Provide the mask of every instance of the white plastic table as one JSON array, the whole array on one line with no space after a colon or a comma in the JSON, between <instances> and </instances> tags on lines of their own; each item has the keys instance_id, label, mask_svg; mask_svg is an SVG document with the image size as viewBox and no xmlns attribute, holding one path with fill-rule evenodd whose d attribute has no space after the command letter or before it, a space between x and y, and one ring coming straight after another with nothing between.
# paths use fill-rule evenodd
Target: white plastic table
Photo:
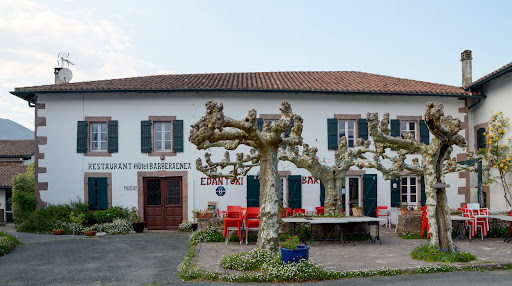
<instances>
[{"instance_id":1,"label":"white plastic table","mask_svg":"<svg viewBox=\"0 0 512 286\"><path fill-rule=\"evenodd\" d=\"M490 215L487 217L497 219L510 222L512 223L512 216L504 215ZM504 240L504 242L510 242L512 240L512 236L507 236Z\"/></svg>"}]
</instances>

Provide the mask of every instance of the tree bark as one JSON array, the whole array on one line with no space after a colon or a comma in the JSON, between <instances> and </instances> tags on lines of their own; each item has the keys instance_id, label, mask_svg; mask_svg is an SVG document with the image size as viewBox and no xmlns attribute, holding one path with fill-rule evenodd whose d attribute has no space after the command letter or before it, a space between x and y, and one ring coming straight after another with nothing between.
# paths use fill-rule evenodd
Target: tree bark
<instances>
[{"instance_id":1,"label":"tree bark","mask_svg":"<svg viewBox=\"0 0 512 286\"><path fill-rule=\"evenodd\" d=\"M260 174L259 178L260 182L260 201L259 228L257 246L260 249L273 250L277 250L279 245L278 240L279 227L278 216L279 207L277 194L278 190L278 164L277 149L271 148L259 151L260 159Z\"/></svg>"}]
</instances>

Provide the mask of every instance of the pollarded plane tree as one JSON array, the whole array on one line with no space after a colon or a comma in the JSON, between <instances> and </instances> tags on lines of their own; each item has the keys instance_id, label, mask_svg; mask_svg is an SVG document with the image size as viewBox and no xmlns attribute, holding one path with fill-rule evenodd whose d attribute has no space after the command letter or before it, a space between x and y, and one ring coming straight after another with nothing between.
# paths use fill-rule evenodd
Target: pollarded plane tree
<instances>
[{"instance_id":1,"label":"pollarded plane tree","mask_svg":"<svg viewBox=\"0 0 512 286\"><path fill-rule=\"evenodd\" d=\"M278 250L278 212L279 208L278 201L278 151L281 146L294 146L302 144L302 118L292 112L292 108L288 102L282 101L280 109L282 115L274 127L269 122L265 123L261 131L258 130L257 121L257 112L253 109L249 111L247 116L241 120L237 120L224 115L222 103L210 101L206 103L206 114L196 123L192 126L189 141L196 145L198 150L216 147L222 147L228 150L234 150L241 145L243 145L259 149L257 155L260 168L260 229L258 236L257 247L261 249ZM291 128L291 132L286 138L282 135ZM245 155L236 155L244 159Z\"/></svg>"},{"instance_id":2,"label":"pollarded plane tree","mask_svg":"<svg viewBox=\"0 0 512 286\"><path fill-rule=\"evenodd\" d=\"M425 116L425 122L433 136L429 145L416 141L409 135L404 138L390 136L389 121L389 114L385 114L379 125L378 113L368 113L367 117L369 128L369 133L373 141L377 144L382 144L380 148L393 148L403 153L416 153L422 156L422 172L425 177L425 186L427 213L431 236L431 243L444 249L450 251L454 251L453 241L451 236L452 228L445 187L433 188L434 184L439 183L444 183L444 175L443 166L445 161L449 159L454 145L465 148L466 144L464 137L458 134L461 128L459 119L444 115L443 109L443 105L439 103L428 102L426 106Z\"/></svg>"},{"instance_id":3,"label":"pollarded plane tree","mask_svg":"<svg viewBox=\"0 0 512 286\"><path fill-rule=\"evenodd\" d=\"M311 147L307 144L303 144L301 153L298 146L284 146L279 153L279 159L292 162L295 166L308 170L314 178L320 180L325 188L325 215L329 216L332 215L341 214L342 208L340 197L341 197L340 191L347 172L351 167L366 161L365 153L371 151L369 147L371 143L369 140L357 139L354 147L348 149L346 137L340 137L338 152L335 155L335 163L331 166L324 165L322 161L316 156L318 149L315 147Z\"/></svg>"}]
</instances>

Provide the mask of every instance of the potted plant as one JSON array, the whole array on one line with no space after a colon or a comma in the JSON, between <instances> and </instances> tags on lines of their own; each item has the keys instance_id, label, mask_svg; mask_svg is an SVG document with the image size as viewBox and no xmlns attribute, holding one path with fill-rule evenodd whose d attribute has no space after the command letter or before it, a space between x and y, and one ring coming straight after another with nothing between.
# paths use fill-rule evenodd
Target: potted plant
<instances>
[{"instance_id":1,"label":"potted plant","mask_svg":"<svg viewBox=\"0 0 512 286\"><path fill-rule=\"evenodd\" d=\"M86 236L94 236L96 232L96 230L92 229L87 229L89 230L85 230L84 233Z\"/></svg>"},{"instance_id":2,"label":"potted plant","mask_svg":"<svg viewBox=\"0 0 512 286\"><path fill-rule=\"evenodd\" d=\"M140 220L142 219L141 218L137 216L136 220L132 222L133 227L135 232L138 233L143 233L145 226L145 222Z\"/></svg>"},{"instance_id":3,"label":"potted plant","mask_svg":"<svg viewBox=\"0 0 512 286\"><path fill-rule=\"evenodd\" d=\"M293 236L280 243L280 248L282 256L282 260L284 264L293 263L298 263L301 259L308 260L309 256L309 251L310 247L306 245L298 245L300 242L298 236Z\"/></svg>"},{"instance_id":4,"label":"potted plant","mask_svg":"<svg viewBox=\"0 0 512 286\"><path fill-rule=\"evenodd\" d=\"M284 207L282 203L279 203L280 208L278 212L278 214L279 218L283 218L287 217L287 209L285 208Z\"/></svg>"},{"instance_id":5,"label":"potted plant","mask_svg":"<svg viewBox=\"0 0 512 286\"><path fill-rule=\"evenodd\" d=\"M52 232L56 235L63 235L64 233L64 229L53 229Z\"/></svg>"},{"instance_id":6,"label":"potted plant","mask_svg":"<svg viewBox=\"0 0 512 286\"><path fill-rule=\"evenodd\" d=\"M363 214L363 210L360 206L356 206L351 209L352 211L353 216L358 217L362 216Z\"/></svg>"},{"instance_id":7,"label":"potted plant","mask_svg":"<svg viewBox=\"0 0 512 286\"><path fill-rule=\"evenodd\" d=\"M408 215L421 215L422 210L420 209L415 209L415 208L412 204L410 207L409 205L408 211Z\"/></svg>"},{"instance_id":8,"label":"potted plant","mask_svg":"<svg viewBox=\"0 0 512 286\"><path fill-rule=\"evenodd\" d=\"M213 210L209 209L205 209L207 210L193 210L193 214L196 219L212 218L213 212Z\"/></svg>"},{"instance_id":9,"label":"potted plant","mask_svg":"<svg viewBox=\"0 0 512 286\"><path fill-rule=\"evenodd\" d=\"M408 207L407 203L401 202L400 205L400 212L402 216L407 215L408 215Z\"/></svg>"}]
</instances>

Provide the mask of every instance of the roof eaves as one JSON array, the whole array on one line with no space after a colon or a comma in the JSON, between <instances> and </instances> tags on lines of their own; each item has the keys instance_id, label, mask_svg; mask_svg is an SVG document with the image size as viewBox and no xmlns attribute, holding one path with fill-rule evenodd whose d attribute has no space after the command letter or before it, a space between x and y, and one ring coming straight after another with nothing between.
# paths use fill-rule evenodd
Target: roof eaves
<instances>
[{"instance_id":1,"label":"roof eaves","mask_svg":"<svg viewBox=\"0 0 512 286\"><path fill-rule=\"evenodd\" d=\"M478 88L491 81L492 80L497 78L507 73L512 71L512 65L509 66L497 72L493 73L492 73L487 76L476 81L465 87L463 88L467 91L471 90L472 89Z\"/></svg>"},{"instance_id":2,"label":"roof eaves","mask_svg":"<svg viewBox=\"0 0 512 286\"><path fill-rule=\"evenodd\" d=\"M154 93L159 92L188 92L211 91L236 92L263 92L272 93L276 92L289 93L313 93L336 94L364 94L387 95L423 96L455 97L466 98L485 98L485 95L481 95L477 94L471 95L461 89L461 93L444 93L430 92L414 91L402 92L392 91L388 92L384 90L373 91L371 90L338 91L318 90L283 90L269 89L271 90L263 89L234 89L212 88L206 88L192 89L188 88L186 89L103 89L99 90L95 89L87 90L57 90L49 91L51 90L29 91L11 91L10 93L25 100L30 96L34 96L36 94L61 93L88 93L107 92L111 93L120 92L150 92Z\"/></svg>"}]
</instances>

